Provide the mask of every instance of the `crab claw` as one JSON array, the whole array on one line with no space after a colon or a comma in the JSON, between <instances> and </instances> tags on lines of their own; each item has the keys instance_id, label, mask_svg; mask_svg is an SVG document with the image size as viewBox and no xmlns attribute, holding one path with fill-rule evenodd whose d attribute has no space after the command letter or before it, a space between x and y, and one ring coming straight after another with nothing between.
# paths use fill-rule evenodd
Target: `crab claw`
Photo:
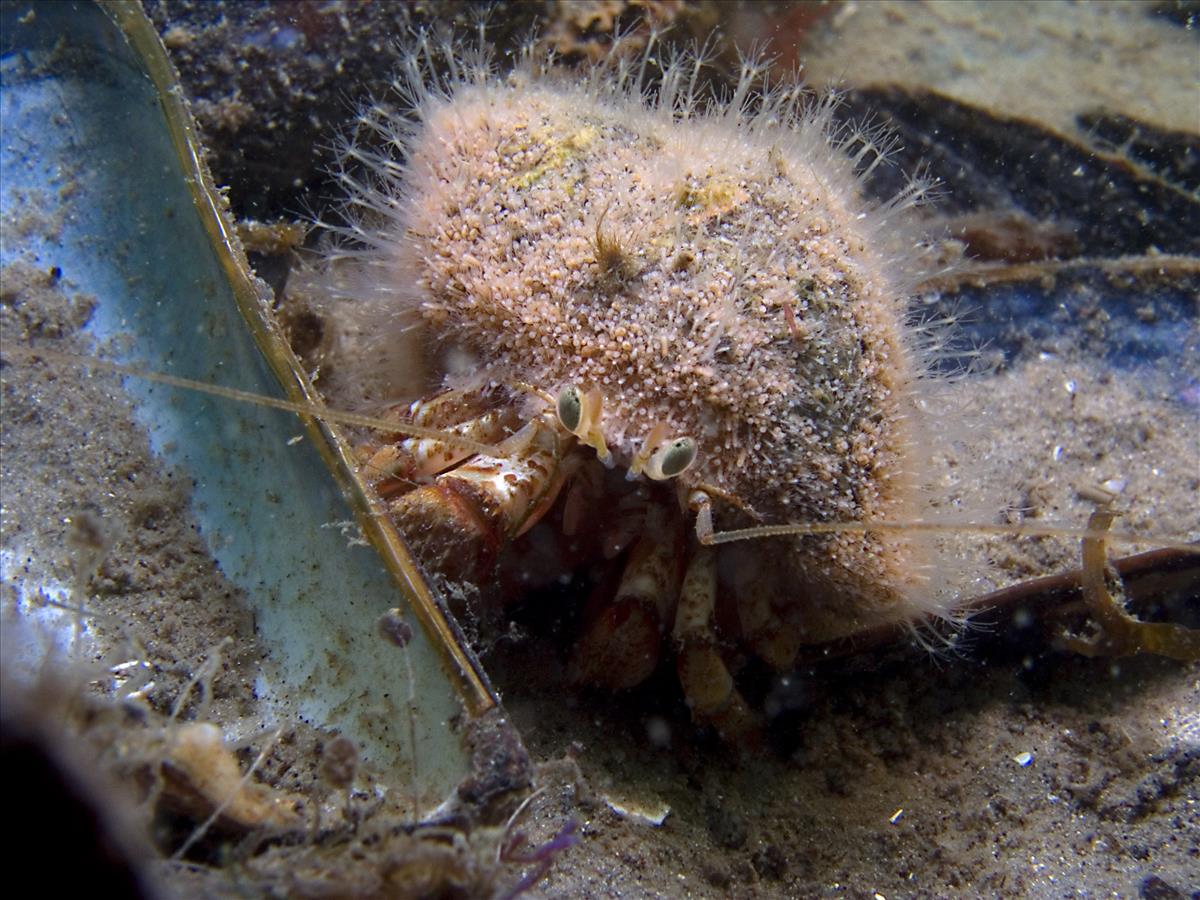
<instances>
[{"instance_id":1,"label":"crab claw","mask_svg":"<svg viewBox=\"0 0 1200 900\"><path fill-rule=\"evenodd\" d=\"M582 637L576 645L569 672L573 681L615 690L632 688L649 677L658 664L664 627L671 614L682 576L681 563L683 556L682 529L676 520L657 528L649 523L645 533L634 546L613 599L589 617Z\"/></svg>"},{"instance_id":2,"label":"crab claw","mask_svg":"<svg viewBox=\"0 0 1200 900\"><path fill-rule=\"evenodd\" d=\"M606 607L590 625L576 646L569 670L570 680L614 691L632 688L646 679L657 666L662 641L661 624L653 610L636 597L623 597Z\"/></svg>"}]
</instances>

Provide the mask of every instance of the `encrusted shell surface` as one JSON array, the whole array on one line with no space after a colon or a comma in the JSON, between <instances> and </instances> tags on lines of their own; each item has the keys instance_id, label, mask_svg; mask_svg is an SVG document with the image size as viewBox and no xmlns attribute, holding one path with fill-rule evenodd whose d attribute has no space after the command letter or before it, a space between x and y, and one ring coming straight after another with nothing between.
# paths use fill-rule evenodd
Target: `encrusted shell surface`
<instances>
[{"instance_id":1,"label":"encrusted shell surface","mask_svg":"<svg viewBox=\"0 0 1200 900\"><path fill-rule=\"evenodd\" d=\"M616 464L627 468L655 429L665 437L691 436L699 446L696 463L679 478L686 487L715 487L717 528L762 523L880 520L910 517L920 503L919 382L925 369L906 319L911 281L923 265L921 236L905 218L923 188L916 182L888 205L862 200L858 169L880 153L867 132L832 135L831 104L777 89L747 104L752 74L746 74L729 104L704 109L688 77L689 57L668 64L653 102L619 79L571 81L526 70L503 80L481 75L435 91L413 79L403 88L415 101L416 121L388 113L373 123L397 153L351 151L369 166L370 176L351 180L355 231L375 283L371 301L405 311L421 333L437 370L471 373L466 383L526 383L552 393L570 384L599 391L605 401L602 427ZM838 535L761 541L745 552L781 555L784 582L761 588L794 596L804 630L814 639L854 630L879 619L905 618L934 605L922 590L922 556L912 538Z\"/></svg>"}]
</instances>

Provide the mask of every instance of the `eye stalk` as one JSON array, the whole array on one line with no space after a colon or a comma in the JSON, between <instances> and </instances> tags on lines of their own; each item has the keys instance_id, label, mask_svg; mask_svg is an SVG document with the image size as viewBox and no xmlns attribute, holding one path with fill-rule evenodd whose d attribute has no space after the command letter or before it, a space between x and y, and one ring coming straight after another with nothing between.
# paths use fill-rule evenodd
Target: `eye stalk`
<instances>
[{"instance_id":1,"label":"eye stalk","mask_svg":"<svg viewBox=\"0 0 1200 900\"><path fill-rule=\"evenodd\" d=\"M644 469L646 475L653 480L668 480L681 474L694 462L697 452L697 445L694 439L685 436L672 439L660 444L651 455Z\"/></svg>"},{"instance_id":2,"label":"eye stalk","mask_svg":"<svg viewBox=\"0 0 1200 900\"><path fill-rule=\"evenodd\" d=\"M575 435L582 443L595 449L601 462L607 465L611 465L611 455L607 447L600 424L603 401L599 392L594 389L585 393L576 385L568 385L559 392L555 402L556 413L563 428Z\"/></svg>"},{"instance_id":3,"label":"eye stalk","mask_svg":"<svg viewBox=\"0 0 1200 900\"><path fill-rule=\"evenodd\" d=\"M560 422L567 431L577 433L583 417L584 396L578 387L571 385L561 389L556 402L556 410Z\"/></svg>"},{"instance_id":4,"label":"eye stalk","mask_svg":"<svg viewBox=\"0 0 1200 900\"><path fill-rule=\"evenodd\" d=\"M634 480L641 474L645 474L650 479L658 481L666 480L676 477L687 469L695 459L698 446L693 438L685 436L669 438L666 424L658 421L652 429L638 453L634 456L626 476L630 480Z\"/></svg>"}]
</instances>

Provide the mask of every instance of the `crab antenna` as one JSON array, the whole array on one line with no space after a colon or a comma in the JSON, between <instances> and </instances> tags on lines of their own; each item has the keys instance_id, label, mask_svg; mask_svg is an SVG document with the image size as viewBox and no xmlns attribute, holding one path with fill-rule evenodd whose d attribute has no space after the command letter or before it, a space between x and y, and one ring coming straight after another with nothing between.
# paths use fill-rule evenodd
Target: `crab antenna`
<instances>
[{"instance_id":1,"label":"crab antenna","mask_svg":"<svg viewBox=\"0 0 1200 900\"><path fill-rule=\"evenodd\" d=\"M333 409L317 403L295 401L271 397L252 392L161 373L147 371L95 358L78 356L39 349L33 350L21 347L6 347L4 352L25 356L29 360L39 359L103 371L246 403L278 409L322 420L437 441L486 456L496 455L497 447L434 429L362 414Z\"/></svg>"},{"instance_id":2,"label":"crab antenna","mask_svg":"<svg viewBox=\"0 0 1200 900\"><path fill-rule=\"evenodd\" d=\"M703 491L693 491L688 501L696 516L696 535L703 545L713 545L774 537L848 533L859 534L886 532L910 533L915 532L954 534L967 530L978 534L1021 537L1067 537L1089 539L1104 539L1126 543L1150 543L1174 549L1200 554L1200 544L1177 535L1160 535L1110 531L1091 527L1081 529L1065 525L1006 525L991 523L932 522L925 520L905 520L804 523L756 526L719 532L713 529L711 501Z\"/></svg>"}]
</instances>

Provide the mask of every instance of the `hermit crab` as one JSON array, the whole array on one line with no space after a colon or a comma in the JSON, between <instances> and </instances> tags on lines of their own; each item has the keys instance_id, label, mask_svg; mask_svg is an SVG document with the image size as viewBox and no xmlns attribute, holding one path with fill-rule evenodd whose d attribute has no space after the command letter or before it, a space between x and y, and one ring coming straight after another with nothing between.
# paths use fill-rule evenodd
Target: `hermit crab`
<instances>
[{"instance_id":1,"label":"hermit crab","mask_svg":"<svg viewBox=\"0 0 1200 900\"><path fill-rule=\"evenodd\" d=\"M507 78L426 35L417 41L395 86L401 112L379 103L358 117L359 133L345 145L340 180L348 194L324 259L305 287L332 324L325 382L335 402L387 408L396 433L364 435L359 462L432 578L479 612L597 560L611 562L591 597L570 667L578 680L615 689L632 688L672 655L693 717L733 736L754 727L733 675L748 655L786 671L800 647L886 624L954 616L952 601L937 586L930 541L869 523L918 519L926 503L928 436L937 415L928 369L939 335L912 323L908 305L915 282L931 271L931 247L909 217L930 186L918 177L884 204L864 199L860 180L885 159L886 136L834 125L832 101L813 99L791 84L762 85L762 64L746 59L732 97L718 103L701 89L702 58L659 53L654 42L634 59L619 53L576 83L531 60Z\"/></svg>"},{"instance_id":2,"label":"hermit crab","mask_svg":"<svg viewBox=\"0 0 1200 900\"><path fill-rule=\"evenodd\" d=\"M649 46L632 57L619 53L575 80L532 58L502 78L485 59L424 35L415 40L389 101L365 109L341 152L344 204L326 223L326 254L300 289L330 323L320 377L332 401L383 413L396 429L362 435L358 462L431 578L467 619L487 619L523 593L589 567L591 588L568 668L577 681L616 690L634 687L671 659L694 719L734 739L758 728L736 678L749 661L787 672L803 647L886 627L956 621L954 564L937 550L932 459L953 412L941 408L935 366L949 326L915 321L912 294L946 262L913 216L931 185L916 176L884 202L867 199L863 183L887 158L890 138L876 129L836 124L834 100L812 98L791 83L763 84L763 64L746 58L732 94L719 102L701 89L702 58Z\"/></svg>"}]
</instances>

